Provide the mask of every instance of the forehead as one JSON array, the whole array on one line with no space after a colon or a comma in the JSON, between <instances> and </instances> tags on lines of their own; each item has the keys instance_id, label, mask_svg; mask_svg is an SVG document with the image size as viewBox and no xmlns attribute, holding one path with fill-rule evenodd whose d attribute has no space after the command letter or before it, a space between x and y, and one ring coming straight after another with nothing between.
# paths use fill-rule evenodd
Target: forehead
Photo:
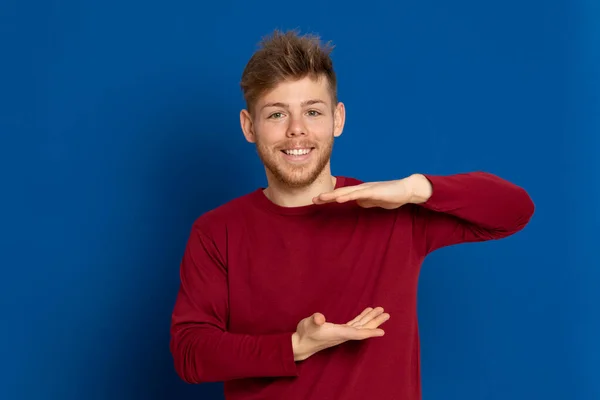
<instances>
[{"instance_id":1,"label":"forehead","mask_svg":"<svg viewBox=\"0 0 600 400\"><path fill-rule=\"evenodd\" d=\"M305 77L298 80L288 80L281 82L271 90L262 95L258 101L259 108L262 104L279 102L288 104L291 106L298 105L307 100L322 100L328 104L332 101L330 93L328 81L323 77L317 78Z\"/></svg>"}]
</instances>

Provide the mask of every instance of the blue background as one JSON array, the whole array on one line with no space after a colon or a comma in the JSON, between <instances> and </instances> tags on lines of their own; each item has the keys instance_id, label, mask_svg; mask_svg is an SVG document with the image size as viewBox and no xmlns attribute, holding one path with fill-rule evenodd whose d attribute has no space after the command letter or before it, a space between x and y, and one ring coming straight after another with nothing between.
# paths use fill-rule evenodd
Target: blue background
<instances>
[{"instance_id":1,"label":"blue background","mask_svg":"<svg viewBox=\"0 0 600 400\"><path fill-rule=\"evenodd\" d=\"M0 244L2 325L0 391L1 399L221 399L221 384L186 385L176 376L168 348L170 315L178 287L179 263L192 222L203 212L266 183L255 149L243 139L237 116L244 103L238 85L241 72L261 37L276 28L316 32L337 45L333 56L348 114L345 132L335 145L332 172L368 180L396 179L414 172L447 174L473 170L491 171L528 189L536 205L536 214L527 229L501 242L457 246L438 251L426 260L420 282L419 310L422 344L424 400L508 399L595 400L600 398L599 262L591 242L598 242L599 208L600 57L599 2L590 0L471 1L367 2L274 3L116 0L4 1L0 5L0 153L2 232Z\"/></svg>"}]
</instances>

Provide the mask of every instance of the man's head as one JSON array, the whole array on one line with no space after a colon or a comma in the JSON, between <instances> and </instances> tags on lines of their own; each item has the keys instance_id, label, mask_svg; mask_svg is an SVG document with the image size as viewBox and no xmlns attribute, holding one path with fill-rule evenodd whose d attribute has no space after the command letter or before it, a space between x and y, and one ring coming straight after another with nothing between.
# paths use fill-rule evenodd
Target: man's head
<instances>
[{"instance_id":1,"label":"man's head","mask_svg":"<svg viewBox=\"0 0 600 400\"><path fill-rule=\"evenodd\" d=\"M248 63L243 73L241 83L247 107L240 115L242 129L247 140L255 144L259 155L265 166L268 175L286 186L298 188L308 186L324 173L329 174L329 164L334 138L342 133L345 116L344 105L337 100L336 77L329 54L332 48L328 45L322 45L318 37L311 35L300 36L293 32L282 33L275 30L273 35L264 39Z\"/></svg>"}]
</instances>

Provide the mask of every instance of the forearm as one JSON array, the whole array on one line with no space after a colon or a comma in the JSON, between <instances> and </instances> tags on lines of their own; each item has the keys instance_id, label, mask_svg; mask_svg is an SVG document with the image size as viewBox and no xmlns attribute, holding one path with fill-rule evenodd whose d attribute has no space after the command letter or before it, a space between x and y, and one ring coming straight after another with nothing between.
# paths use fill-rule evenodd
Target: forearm
<instances>
[{"instance_id":1,"label":"forearm","mask_svg":"<svg viewBox=\"0 0 600 400\"><path fill-rule=\"evenodd\" d=\"M181 379L188 383L219 382L237 379L259 377L281 377L296 376L297 373L292 346L292 333L282 333L266 335L251 335L223 332L213 327L187 327L173 333L171 344L171 350L174 358L175 368Z\"/></svg>"},{"instance_id":2,"label":"forearm","mask_svg":"<svg viewBox=\"0 0 600 400\"><path fill-rule=\"evenodd\" d=\"M181 283L171 319L171 336L170 349L173 356L175 369L181 379L188 383L219 382L236 379L258 377L292 376L296 374L291 337L292 333L278 333L266 335L254 335L229 332L227 328L229 316L228 291L228 272L223 258L214 240L196 226L190 237L182 262L180 272Z\"/></svg>"},{"instance_id":3,"label":"forearm","mask_svg":"<svg viewBox=\"0 0 600 400\"><path fill-rule=\"evenodd\" d=\"M492 174L481 172L475 172L448 176L422 175L417 174L408 178L413 195L414 203L427 210L436 212L428 215L423 221L427 226L427 234L430 239L435 237L437 242L448 244L463 242L504 238L521 230L529 221L534 212L534 205L528 194L523 188ZM449 217L444 218L440 213Z\"/></svg>"}]
</instances>

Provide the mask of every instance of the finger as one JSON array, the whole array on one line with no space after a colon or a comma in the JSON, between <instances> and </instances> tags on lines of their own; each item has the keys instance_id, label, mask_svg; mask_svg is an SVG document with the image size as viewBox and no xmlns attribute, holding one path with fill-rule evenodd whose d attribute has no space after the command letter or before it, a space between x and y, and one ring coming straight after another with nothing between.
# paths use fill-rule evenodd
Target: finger
<instances>
[{"instance_id":1,"label":"finger","mask_svg":"<svg viewBox=\"0 0 600 400\"><path fill-rule=\"evenodd\" d=\"M312 321L315 325L319 326L323 325L326 321L326 320L325 316L321 313L315 313L314 315L313 313Z\"/></svg>"},{"instance_id":2,"label":"finger","mask_svg":"<svg viewBox=\"0 0 600 400\"><path fill-rule=\"evenodd\" d=\"M361 326L357 326L357 328L364 329L375 329L385 322L390 319L390 314L388 313L382 313L366 323Z\"/></svg>"},{"instance_id":3,"label":"finger","mask_svg":"<svg viewBox=\"0 0 600 400\"><path fill-rule=\"evenodd\" d=\"M367 307L357 316L353 319L347 323L347 325L351 325L355 323L363 317L368 313L374 309L371 307Z\"/></svg>"},{"instance_id":4,"label":"finger","mask_svg":"<svg viewBox=\"0 0 600 400\"><path fill-rule=\"evenodd\" d=\"M361 198L368 199L371 193L366 189L359 189L351 192L345 193L330 194L329 196L321 195L312 200L316 204L322 204L335 202L339 203L343 203L351 200L355 200Z\"/></svg>"},{"instance_id":5,"label":"finger","mask_svg":"<svg viewBox=\"0 0 600 400\"><path fill-rule=\"evenodd\" d=\"M363 329L351 327L347 327L345 332L343 332L343 335L346 340L362 340L374 337L379 337L384 335L385 333L383 329L376 328L374 329Z\"/></svg>"},{"instance_id":6,"label":"finger","mask_svg":"<svg viewBox=\"0 0 600 400\"><path fill-rule=\"evenodd\" d=\"M340 195L346 194L354 191L364 189L364 188L369 186L369 184L365 183L362 184L356 185L343 187L335 189L329 192L321 193L320 197L321 196L326 197L324 198L330 197L334 197Z\"/></svg>"},{"instance_id":7,"label":"finger","mask_svg":"<svg viewBox=\"0 0 600 400\"><path fill-rule=\"evenodd\" d=\"M374 194L372 188L365 188L348 193L337 196L334 200L340 203L357 200L368 200L372 199Z\"/></svg>"},{"instance_id":8,"label":"finger","mask_svg":"<svg viewBox=\"0 0 600 400\"><path fill-rule=\"evenodd\" d=\"M351 325L352 326L358 326L363 325L370 320L383 312L383 308L381 307L377 307L375 308L371 308L370 311L361 313L361 315L355 319Z\"/></svg>"},{"instance_id":9,"label":"finger","mask_svg":"<svg viewBox=\"0 0 600 400\"><path fill-rule=\"evenodd\" d=\"M313 203L318 204L323 204L328 203L335 202L337 198L351 192L342 193L332 192L329 193L323 194L318 195L317 197L313 198Z\"/></svg>"},{"instance_id":10,"label":"finger","mask_svg":"<svg viewBox=\"0 0 600 400\"><path fill-rule=\"evenodd\" d=\"M370 321L374 318L380 315L385 311L382 307L376 307L364 315L356 321L353 325L354 326L360 326L364 325Z\"/></svg>"},{"instance_id":11,"label":"finger","mask_svg":"<svg viewBox=\"0 0 600 400\"><path fill-rule=\"evenodd\" d=\"M367 184L361 184L359 185L351 186L339 188L329 192L322 193L317 196L313 199L314 202L319 203L330 202L334 200L338 197L350 193L354 191L361 190L367 186Z\"/></svg>"}]
</instances>

